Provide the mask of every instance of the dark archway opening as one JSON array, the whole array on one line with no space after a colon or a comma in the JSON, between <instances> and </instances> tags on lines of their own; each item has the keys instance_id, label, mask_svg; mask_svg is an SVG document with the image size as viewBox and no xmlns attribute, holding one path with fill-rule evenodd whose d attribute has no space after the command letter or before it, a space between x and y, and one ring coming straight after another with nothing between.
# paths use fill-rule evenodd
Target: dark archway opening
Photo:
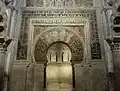
<instances>
[{"instance_id":1,"label":"dark archway opening","mask_svg":"<svg viewBox=\"0 0 120 91\"><path fill-rule=\"evenodd\" d=\"M56 42L51 45L50 46L47 51L47 57L48 61L45 65L44 63L44 89L49 90L57 90L55 91L63 89L71 91L75 88L75 78L74 67L71 62L71 53L70 49L65 43L61 42ZM52 53L54 54L51 54Z\"/></svg>"},{"instance_id":2,"label":"dark archway opening","mask_svg":"<svg viewBox=\"0 0 120 91\"><path fill-rule=\"evenodd\" d=\"M120 16L116 16L114 19L114 25L119 25L120 23Z\"/></svg>"},{"instance_id":3,"label":"dark archway opening","mask_svg":"<svg viewBox=\"0 0 120 91\"><path fill-rule=\"evenodd\" d=\"M120 4L117 9L118 12L120 12Z\"/></svg>"}]
</instances>

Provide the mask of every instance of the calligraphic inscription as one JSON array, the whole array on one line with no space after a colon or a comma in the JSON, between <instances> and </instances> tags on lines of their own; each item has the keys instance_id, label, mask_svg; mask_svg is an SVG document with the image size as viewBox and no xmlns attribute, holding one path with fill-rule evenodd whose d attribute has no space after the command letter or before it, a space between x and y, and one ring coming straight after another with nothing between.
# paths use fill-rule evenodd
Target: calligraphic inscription
<instances>
[{"instance_id":1,"label":"calligraphic inscription","mask_svg":"<svg viewBox=\"0 0 120 91\"><path fill-rule=\"evenodd\" d=\"M73 18L69 19L70 18L64 18L66 19L62 18L64 19L60 18L62 19L58 18L52 19L47 19L47 20L43 18L44 19L36 19L32 20L31 24L32 23L34 25L85 25L87 21L85 20L87 19L83 19L75 18L77 19Z\"/></svg>"}]
</instances>

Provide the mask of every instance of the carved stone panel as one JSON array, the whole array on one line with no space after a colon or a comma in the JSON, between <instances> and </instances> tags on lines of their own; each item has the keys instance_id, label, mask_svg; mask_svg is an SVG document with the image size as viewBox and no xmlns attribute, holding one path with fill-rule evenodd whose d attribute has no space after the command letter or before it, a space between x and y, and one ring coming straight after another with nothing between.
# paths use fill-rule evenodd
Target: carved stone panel
<instances>
[{"instance_id":1,"label":"carved stone panel","mask_svg":"<svg viewBox=\"0 0 120 91\"><path fill-rule=\"evenodd\" d=\"M18 44L19 42L17 53L17 60L27 60L27 55L28 39L28 33L30 29L29 28L30 19L33 18L37 18L41 19L45 18L47 20L48 17L48 19L52 18L53 21L52 23L52 21L46 23L46 21L43 21L44 24L46 25L51 22L52 24L56 24L57 26L57 23L60 27L61 23L54 21L55 18L57 18L61 19L61 21L65 19L66 18L77 18L76 20L81 18L81 19L85 18L89 20L90 26L90 31L89 29L90 35L90 39L87 40L90 40L91 48L91 53L92 59L101 59L101 53L99 40L98 33L98 27L96 17L96 11L94 10L85 10L87 9L83 10L77 9L73 10L75 9L65 10L61 9L61 10L56 9L54 10L48 10L32 11L33 10L29 11L23 11L22 17L21 30L19 41ZM78 26L78 22L74 21L72 21L72 22L68 20L69 21L64 22L64 24L62 26L66 23L69 24L75 24L73 25L77 24ZM41 39L42 41L47 42L46 40L47 36L43 34L42 36L44 35L46 37L43 37L45 39ZM81 33L82 38L84 39L85 37L84 38L84 33ZM46 28L49 28L44 26L42 30L46 30ZM42 29L38 29L38 32L42 31L40 30ZM33 35L37 36L37 32L36 34ZM47 33L50 35L50 32ZM38 24L40 23L38 22L37 22ZM41 21L40 24L42 24ZM56 36L55 33L54 36ZM51 30L54 31L56 30ZM54 38L56 37L51 37ZM53 33L52 31L51 33Z\"/></svg>"},{"instance_id":2,"label":"carved stone panel","mask_svg":"<svg viewBox=\"0 0 120 91\"><path fill-rule=\"evenodd\" d=\"M35 60L36 61L41 61L39 60L43 61L47 61L47 56L46 58L47 51L46 51L48 47L48 45L41 39L39 39L35 46L34 54Z\"/></svg>"},{"instance_id":3,"label":"carved stone panel","mask_svg":"<svg viewBox=\"0 0 120 91\"><path fill-rule=\"evenodd\" d=\"M97 17L95 13L92 13L91 16L91 26L90 24L91 28L91 32L90 30L91 36L90 35L91 40L90 38L91 42L91 51L92 59L101 59L101 50L99 41L98 28L96 17L97 19Z\"/></svg>"},{"instance_id":4,"label":"carved stone panel","mask_svg":"<svg viewBox=\"0 0 120 91\"><path fill-rule=\"evenodd\" d=\"M28 28L28 25L27 27L28 23L29 23L27 18L23 17L22 18L21 31L20 36L18 41L17 54L16 60L17 59L18 60L22 60L20 59L25 60L27 59L27 49L28 35L28 30L27 32Z\"/></svg>"},{"instance_id":5,"label":"carved stone panel","mask_svg":"<svg viewBox=\"0 0 120 91\"><path fill-rule=\"evenodd\" d=\"M44 64L39 64L41 65L36 65L35 69L34 80L34 91L44 91Z\"/></svg>"},{"instance_id":6,"label":"carved stone panel","mask_svg":"<svg viewBox=\"0 0 120 91\"><path fill-rule=\"evenodd\" d=\"M74 37L73 35L68 43L70 46L72 54L72 60L75 61L82 61L83 59L84 54L84 50L85 46L84 48L83 44L79 38L74 35Z\"/></svg>"},{"instance_id":7,"label":"carved stone panel","mask_svg":"<svg viewBox=\"0 0 120 91\"><path fill-rule=\"evenodd\" d=\"M76 64L74 65L75 75L75 90L78 91L108 91L107 82L107 78L106 73L107 75L105 68L105 66L103 62L94 62L90 64L83 63L81 64Z\"/></svg>"},{"instance_id":8,"label":"carved stone panel","mask_svg":"<svg viewBox=\"0 0 120 91\"><path fill-rule=\"evenodd\" d=\"M26 79L27 77L26 86L26 91L33 91L34 89L34 65L32 63L31 65L27 67L27 75Z\"/></svg>"}]
</instances>

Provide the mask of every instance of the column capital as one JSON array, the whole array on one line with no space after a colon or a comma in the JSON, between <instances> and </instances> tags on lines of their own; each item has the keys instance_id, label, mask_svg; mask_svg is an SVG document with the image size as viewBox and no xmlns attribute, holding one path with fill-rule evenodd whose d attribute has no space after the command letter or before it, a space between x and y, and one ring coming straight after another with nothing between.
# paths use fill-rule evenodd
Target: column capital
<instances>
[{"instance_id":1,"label":"column capital","mask_svg":"<svg viewBox=\"0 0 120 91\"><path fill-rule=\"evenodd\" d=\"M9 39L5 41L5 39L4 38L0 38L3 40L0 40L0 51L7 51L7 48L12 41L12 39Z\"/></svg>"},{"instance_id":2,"label":"column capital","mask_svg":"<svg viewBox=\"0 0 120 91\"><path fill-rule=\"evenodd\" d=\"M3 43L0 43L0 52L6 52L7 50L7 48L5 48Z\"/></svg>"}]
</instances>

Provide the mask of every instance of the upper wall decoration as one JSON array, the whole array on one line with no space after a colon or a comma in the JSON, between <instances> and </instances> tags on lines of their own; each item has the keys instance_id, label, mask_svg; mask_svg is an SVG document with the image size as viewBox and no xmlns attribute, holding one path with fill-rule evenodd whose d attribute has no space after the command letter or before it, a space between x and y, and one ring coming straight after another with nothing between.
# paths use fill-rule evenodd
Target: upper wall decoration
<instances>
[{"instance_id":1,"label":"upper wall decoration","mask_svg":"<svg viewBox=\"0 0 120 91\"><path fill-rule=\"evenodd\" d=\"M28 6L32 7L30 6L35 7L33 6L42 7L59 7L57 8L64 7L77 7L75 6L87 7L85 6L89 7L93 6L93 0L27 0L27 6Z\"/></svg>"},{"instance_id":2,"label":"upper wall decoration","mask_svg":"<svg viewBox=\"0 0 120 91\"><path fill-rule=\"evenodd\" d=\"M40 19L46 18L44 19L48 20L46 19L52 19L53 21L52 23L50 20L51 24L55 24L58 23L59 26L59 21L55 23L55 19L58 18L62 20L64 20L64 21L64 22L60 22L60 24L63 23L64 23L65 26L66 23L68 24L72 24L76 25L76 21L68 21L69 20L73 19L77 18L75 19L81 19L85 18L89 20L89 34L90 38L87 40L90 41L91 53L91 58L94 59L101 59L101 53L99 40L98 31L97 19L96 12L95 10L91 10L83 9L85 10L79 9L67 9L69 10L60 9L58 12L58 9L54 9L56 10L47 10L31 11L33 10L27 11L23 11L22 14L22 19L20 35L18 42L17 56L16 59L19 60L27 60L28 56L27 57L28 53L28 38L30 19L31 19L35 18L39 20ZM47 30L45 29L49 27L44 25L48 25L44 23L49 23L45 21L43 21L43 25L41 26L45 26L43 27L38 27L41 29L37 29L36 33L34 33L34 40L36 35L37 37L37 33L38 35L40 31L45 30ZM73 27L74 29L72 30L77 30L77 31L83 39L85 39L84 34L84 33L78 31L82 30L78 28L80 27ZM67 42L68 44L72 46L71 44L74 44L74 41L73 43L69 42ZM40 20L39 22L38 20L38 24L40 22L40 25L42 24ZM81 45L80 43L82 42L76 42L77 45L79 43ZM77 49L73 49L73 53L74 55L74 51ZM66 21L65 20L66 18L69 19ZM73 57L78 59L77 57ZM44 40L43 43L45 42ZM49 45L44 45L47 46ZM35 28L34 30L36 30ZM73 37L72 39L74 39ZM49 44L51 44L50 42ZM75 46L77 46L76 44ZM74 48L73 46L72 48ZM77 55L76 53L75 55ZM76 60L75 58L74 60Z\"/></svg>"}]
</instances>

